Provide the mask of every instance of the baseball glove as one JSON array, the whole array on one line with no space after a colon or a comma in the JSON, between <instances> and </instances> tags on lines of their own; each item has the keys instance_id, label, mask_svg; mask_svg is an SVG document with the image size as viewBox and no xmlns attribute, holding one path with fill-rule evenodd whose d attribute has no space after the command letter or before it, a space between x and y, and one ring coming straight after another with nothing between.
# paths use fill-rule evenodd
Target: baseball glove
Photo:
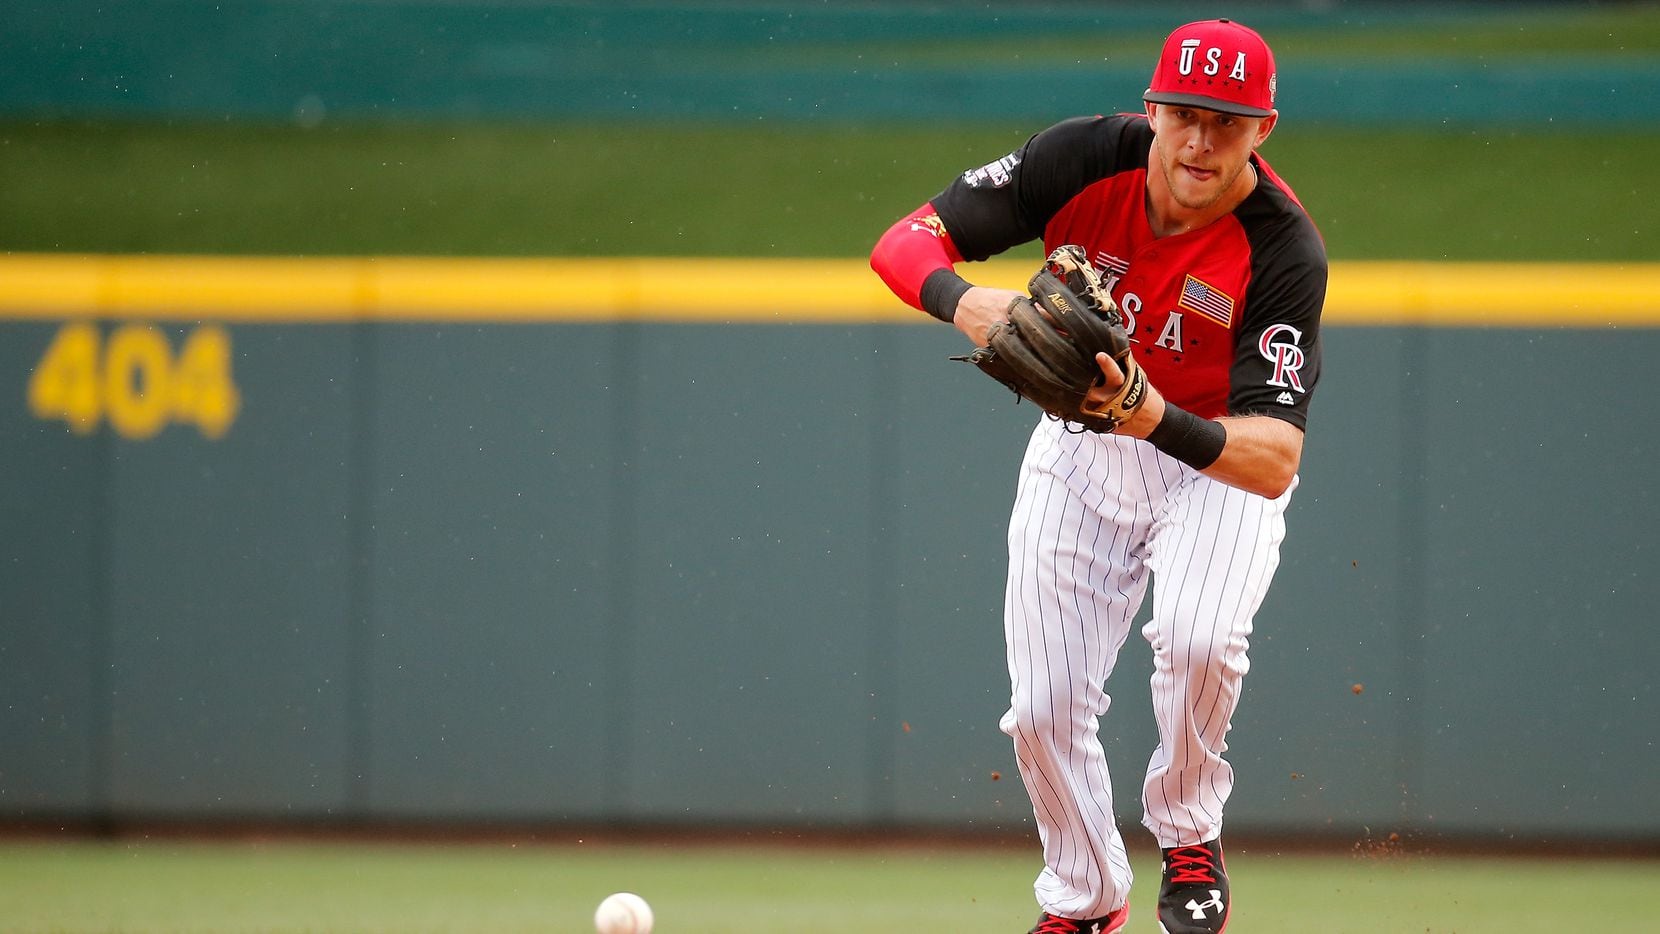
<instances>
[{"instance_id":1,"label":"baseball glove","mask_svg":"<svg viewBox=\"0 0 1660 934\"><path fill-rule=\"evenodd\" d=\"M1135 413L1146 397L1146 376L1131 354L1129 340L1117 305L1081 247L1067 244L1054 250L1028 284L1029 297L1018 297L1009 305L1007 322L994 325L987 334L987 345L956 359L968 361L1050 415L1082 430L1110 433ZM1087 390L1104 380L1094 356L1103 351L1111 355L1127 378L1112 400L1096 408L1084 409Z\"/></svg>"}]
</instances>

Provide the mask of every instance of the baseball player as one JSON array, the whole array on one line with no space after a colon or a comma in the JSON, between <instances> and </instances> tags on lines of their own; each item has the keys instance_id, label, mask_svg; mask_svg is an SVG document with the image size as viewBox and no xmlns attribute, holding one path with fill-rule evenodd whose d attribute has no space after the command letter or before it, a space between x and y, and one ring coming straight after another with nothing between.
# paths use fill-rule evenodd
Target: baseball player
<instances>
[{"instance_id":1,"label":"baseball player","mask_svg":"<svg viewBox=\"0 0 1660 934\"><path fill-rule=\"evenodd\" d=\"M1036 134L1017 150L964 174L885 233L872 251L872 267L901 299L953 325L982 348L1021 292L970 285L954 268L1033 240L1082 246L1116 301L1147 384L1144 404L1108 434L1045 416L1033 430L1021 466L1009 530L1005 630L1012 699L1000 727L1012 737L1046 860L1034 886L1042 914L1032 933L1117 932L1127 923L1132 872L1114 816L1108 763L1096 729L1111 700L1104 688L1151 580L1153 614L1141 632L1153 651L1152 699L1159 740L1144 773L1143 822L1161 847L1163 877L1155 916L1165 934L1224 931L1232 904L1220 833L1233 779L1225 741L1245 673L1252 622L1277 566L1286 509L1297 479L1309 402L1321 368L1319 324L1328 273L1323 241L1295 195L1257 152L1276 125L1274 59L1261 35L1229 19L1181 25L1165 41L1140 113L1070 119ZM1103 405L1125 381L1124 372L1104 352L1094 358L1102 373L1086 404Z\"/></svg>"}]
</instances>

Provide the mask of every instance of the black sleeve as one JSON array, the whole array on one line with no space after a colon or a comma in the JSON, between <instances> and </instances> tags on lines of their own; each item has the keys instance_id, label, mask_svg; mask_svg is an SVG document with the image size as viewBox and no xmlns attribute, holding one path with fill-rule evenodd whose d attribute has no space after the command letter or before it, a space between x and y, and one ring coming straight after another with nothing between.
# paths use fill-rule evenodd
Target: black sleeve
<instances>
[{"instance_id":1,"label":"black sleeve","mask_svg":"<svg viewBox=\"0 0 1660 934\"><path fill-rule=\"evenodd\" d=\"M980 261L1020 244L1042 238L1048 221L1077 194L1093 182L1109 176L1138 159L1144 162L1150 135L1145 118L1127 115L1072 118L1032 136L1021 148L990 163L963 173L931 201L962 257Z\"/></svg>"},{"instance_id":2,"label":"black sleeve","mask_svg":"<svg viewBox=\"0 0 1660 934\"><path fill-rule=\"evenodd\" d=\"M1228 408L1233 415L1270 415L1306 429L1308 407L1321 370L1320 318L1326 294L1328 268L1323 244L1305 215L1288 221L1275 236L1263 236L1261 250L1253 250L1253 275L1246 292L1245 316L1237 335Z\"/></svg>"}]
</instances>

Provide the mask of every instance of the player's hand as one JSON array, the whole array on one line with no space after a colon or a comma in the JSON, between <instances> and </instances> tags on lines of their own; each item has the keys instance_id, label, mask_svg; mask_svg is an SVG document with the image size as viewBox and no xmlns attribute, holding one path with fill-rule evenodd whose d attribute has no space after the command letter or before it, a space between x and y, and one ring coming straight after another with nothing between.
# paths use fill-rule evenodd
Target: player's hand
<instances>
[{"instance_id":1,"label":"player's hand","mask_svg":"<svg viewBox=\"0 0 1660 934\"><path fill-rule=\"evenodd\" d=\"M1164 414L1165 403L1160 392L1149 379L1146 389L1147 398L1130 418L1118 427L1115 433L1143 439L1157 427ZM1103 375L1103 380L1086 393L1085 410L1098 407L1114 397L1125 381L1124 372L1110 355L1100 351L1094 358Z\"/></svg>"},{"instance_id":2,"label":"player's hand","mask_svg":"<svg viewBox=\"0 0 1660 934\"><path fill-rule=\"evenodd\" d=\"M1009 304L1017 298L1024 297L1025 293L1010 290L975 286L966 291L959 301L953 322L954 326L978 346L985 346L987 342L987 333L992 326L1007 322Z\"/></svg>"}]
</instances>

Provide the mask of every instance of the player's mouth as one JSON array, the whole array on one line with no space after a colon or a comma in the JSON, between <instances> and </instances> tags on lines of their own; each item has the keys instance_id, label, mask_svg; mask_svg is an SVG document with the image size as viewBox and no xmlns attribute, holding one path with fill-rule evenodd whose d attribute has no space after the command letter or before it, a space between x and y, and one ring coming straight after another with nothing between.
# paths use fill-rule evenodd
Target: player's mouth
<instances>
[{"instance_id":1,"label":"player's mouth","mask_svg":"<svg viewBox=\"0 0 1660 934\"><path fill-rule=\"evenodd\" d=\"M1197 181L1202 182L1207 182L1213 178L1218 174L1218 170L1206 169L1183 163L1182 167L1187 173Z\"/></svg>"}]
</instances>

